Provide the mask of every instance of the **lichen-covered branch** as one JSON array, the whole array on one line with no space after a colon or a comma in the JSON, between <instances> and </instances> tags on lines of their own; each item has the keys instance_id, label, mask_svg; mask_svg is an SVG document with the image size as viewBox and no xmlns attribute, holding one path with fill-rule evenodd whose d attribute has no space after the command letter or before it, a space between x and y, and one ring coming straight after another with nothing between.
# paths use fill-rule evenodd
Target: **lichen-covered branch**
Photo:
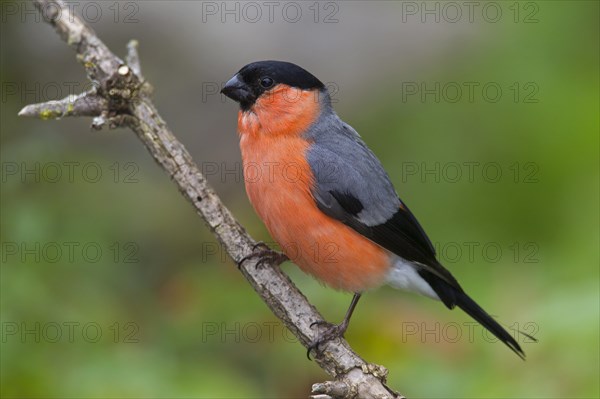
<instances>
[{"instance_id":1,"label":"lichen-covered branch","mask_svg":"<svg viewBox=\"0 0 600 399\"><path fill-rule=\"evenodd\" d=\"M66 116L94 116L99 115L102 111L106 109L106 100L102 97L97 95L95 91L90 91L77 95L71 95L61 100L49 101L45 103L34 104L26 106L19 112L18 116L35 116L44 119L59 119Z\"/></svg>"},{"instance_id":2,"label":"lichen-covered branch","mask_svg":"<svg viewBox=\"0 0 600 399\"><path fill-rule=\"evenodd\" d=\"M26 106L18 115L57 119L66 116L93 116L92 128L127 126L135 132L154 158L176 183L180 191L191 203L232 259L237 263L252 252L256 242L251 238L223 204L193 161L189 153L175 137L157 111L150 98L151 87L142 77L136 41L129 42L126 63L113 54L82 19L71 13L62 0L35 0L36 8L45 10L41 14L76 52L78 60L82 63L95 89L71 98ZM314 398L363 398L367 399L402 398L385 385L387 370L383 367L367 363L353 351L345 340L337 339L320 345L318 353L313 353L315 362L337 381L314 384L312 391ZM241 272L272 311L298 339L305 347L309 347L318 331L310 326L314 321L321 321L322 317L282 271L272 263L264 262L262 267L256 267L257 259L251 258L239 266Z\"/></svg>"}]
</instances>

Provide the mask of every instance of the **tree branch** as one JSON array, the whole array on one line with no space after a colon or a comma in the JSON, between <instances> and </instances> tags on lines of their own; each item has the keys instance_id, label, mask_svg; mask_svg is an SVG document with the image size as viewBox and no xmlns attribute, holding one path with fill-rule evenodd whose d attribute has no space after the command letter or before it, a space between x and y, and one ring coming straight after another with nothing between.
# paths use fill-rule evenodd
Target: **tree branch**
<instances>
[{"instance_id":1,"label":"tree branch","mask_svg":"<svg viewBox=\"0 0 600 399\"><path fill-rule=\"evenodd\" d=\"M58 101L29 105L19 112L20 116L35 116L45 119L58 119L64 116L94 116L92 128L126 126L134 131L147 148L155 160L175 182L183 196L188 199L233 260L238 263L245 257L251 254L256 243L226 208L193 161L189 153L175 137L157 111L150 98L151 86L142 78L136 41L131 41L128 46L127 65L111 52L90 27L70 11L62 0L33 0L36 6L46 21L54 27L64 41L76 51L78 60L82 63L94 88L85 93ZM314 358L318 365L336 380L312 385L313 398L336 398L395 399L403 397L386 386L387 371L384 367L367 363L353 351L343 338L321 344ZM251 258L240 266L240 271L272 311L306 348L316 337L317 331L311 328L312 322L324 320L320 314L282 271L271 262L263 262L264 267L256 267L258 259Z\"/></svg>"},{"instance_id":2,"label":"tree branch","mask_svg":"<svg viewBox=\"0 0 600 399\"><path fill-rule=\"evenodd\" d=\"M99 96L93 91L89 91L78 95L71 95L61 100L29 105L23 108L18 114L20 116L36 116L42 119L59 119L66 116L95 116L101 113L106 107L106 101L103 97Z\"/></svg>"}]
</instances>

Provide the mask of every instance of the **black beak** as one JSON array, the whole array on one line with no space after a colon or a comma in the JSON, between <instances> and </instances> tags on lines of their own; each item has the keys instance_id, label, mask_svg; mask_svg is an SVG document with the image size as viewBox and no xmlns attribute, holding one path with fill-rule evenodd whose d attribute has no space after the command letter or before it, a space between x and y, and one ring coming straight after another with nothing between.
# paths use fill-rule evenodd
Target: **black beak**
<instances>
[{"instance_id":1,"label":"black beak","mask_svg":"<svg viewBox=\"0 0 600 399\"><path fill-rule=\"evenodd\" d=\"M225 95L235 101L243 105L252 104L256 99L250 88L241 80L238 74L236 74L227 82L221 91L221 93Z\"/></svg>"}]
</instances>

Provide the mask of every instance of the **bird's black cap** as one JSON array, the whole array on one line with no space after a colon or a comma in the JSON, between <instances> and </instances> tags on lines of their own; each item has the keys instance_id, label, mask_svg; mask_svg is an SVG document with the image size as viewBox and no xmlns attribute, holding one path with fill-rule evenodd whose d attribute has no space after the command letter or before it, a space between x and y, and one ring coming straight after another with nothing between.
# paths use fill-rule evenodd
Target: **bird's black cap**
<instances>
[{"instance_id":1,"label":"bird's black cap","mask_svg":"<svg viewBox=\"0 0 600 399\"><path fill-rule=\"evenodd\" d=\"M287 62L270 60L255 62L244 66L233 78L229 80L221 91L225 95L238 102L244 110L249 109L262 94L279 84L283 84L304 90L320 90L325 88L324 84L312 74L297 65Z\"/></svg>"}]
</instances>

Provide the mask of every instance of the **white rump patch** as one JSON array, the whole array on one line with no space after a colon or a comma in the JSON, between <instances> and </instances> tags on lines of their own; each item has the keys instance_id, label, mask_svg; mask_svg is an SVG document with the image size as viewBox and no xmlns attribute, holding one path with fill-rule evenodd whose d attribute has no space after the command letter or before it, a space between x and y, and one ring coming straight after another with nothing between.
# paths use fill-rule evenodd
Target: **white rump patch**
<instances>
[{"instance_id":1,"label":"white rump patch","mask_svg":"<svg viewBox=\"0 0 600 399\"><path fill-rule=\"evenodd\" d=\"M412 263L398 257L396 261L392 266L387 276L386 281L387 283L395 288L402 289L407 291L414 292L427 296L434 299L439 300L438 296L427 282L417 273L416 268Z\"/></svg>"}]
</instances>

